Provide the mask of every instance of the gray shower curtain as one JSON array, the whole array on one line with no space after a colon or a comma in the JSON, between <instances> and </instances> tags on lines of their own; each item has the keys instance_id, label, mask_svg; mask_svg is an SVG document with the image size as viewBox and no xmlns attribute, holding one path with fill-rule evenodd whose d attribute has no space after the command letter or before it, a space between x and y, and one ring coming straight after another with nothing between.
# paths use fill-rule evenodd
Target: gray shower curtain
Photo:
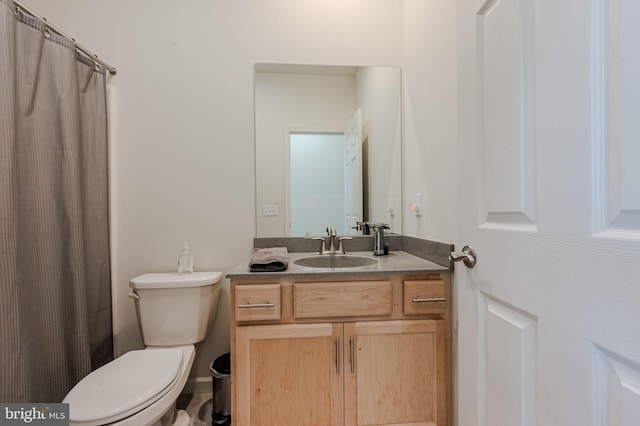
<instances>
[{"instance_id":1,"label":"gray shower curtain","mask_svg":"<svg viewBox=\"0 0 640 426\"><path fill-rule=\"evenodd\" d=\"M59 402L73 385L93 369L112 359L112 343L108 208L108 169L105 71L77 52L72 42L52 32L40 21L18 11L11 0L0 0L0 402Z\"/></svg>"}]
</instances>

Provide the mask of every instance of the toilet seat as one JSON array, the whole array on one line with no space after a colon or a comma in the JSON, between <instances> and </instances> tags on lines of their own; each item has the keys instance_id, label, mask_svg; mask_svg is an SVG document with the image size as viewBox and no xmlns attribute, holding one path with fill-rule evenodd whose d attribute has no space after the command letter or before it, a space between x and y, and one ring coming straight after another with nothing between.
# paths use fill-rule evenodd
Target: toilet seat
<instances>
[{"instance_id":1,"label":"toilet seat","mask_svg":"<svg viewBox=\"0 0 640 426\"><path fill-rule=\"evenodd\" d=\"M183 351L176 348L154 348L150 349L131 351L90 373L75 386L64 399L63 403L69 403L70 419L74 424L91 425L102 425L126 418L144 409L159 399L175 386L182 368L183 358Z\"/></svg>"}]
</instances>

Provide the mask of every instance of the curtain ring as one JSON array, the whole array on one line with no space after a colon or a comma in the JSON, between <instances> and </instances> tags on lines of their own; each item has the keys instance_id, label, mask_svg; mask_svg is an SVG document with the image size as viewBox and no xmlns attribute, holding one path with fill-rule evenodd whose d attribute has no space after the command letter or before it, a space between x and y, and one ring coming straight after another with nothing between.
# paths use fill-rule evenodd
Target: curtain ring
<instances>
[{"instance_id":1,"label":"curtain ring","mask_svg":"<svg viewBox=\"0 0 640 426\"><path fill-rule=\"evenodd\" d=\"M94 60L94 69L96 72L100 72L101 70L101 66L98 62Z\"/></svg>"},{"instance_id":2,"label":"curtain ring","mask_svg":"<svg viewBox=\"0 0 640 426\"><path fill-rule=\"evenodd\" d=\"M51 36L51 32L50 28L45 26L44 35L46 38L50 38Z\"/></svg>"},{"instance_id":3,"label":"curtain ring","mask_svg":"<svg viewBox=\"0 0 640 426\"><path fill-rule=\"evenodd\" d=\"M16 5L15 7L15 11L14 12L17 17L20 17L22 14L23 13L20 7Z\"/></svg>"}]
</instances>

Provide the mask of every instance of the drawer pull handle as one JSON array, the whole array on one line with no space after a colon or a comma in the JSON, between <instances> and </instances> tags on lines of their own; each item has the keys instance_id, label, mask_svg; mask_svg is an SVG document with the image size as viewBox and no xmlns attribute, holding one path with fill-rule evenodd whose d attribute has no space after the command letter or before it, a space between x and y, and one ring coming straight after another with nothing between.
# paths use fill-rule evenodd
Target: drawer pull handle
<instances>
[{"instance_id":1,"label":"drawer pull handle","mask_svg":"<svg viewBox=\"0 0 640 426\"><path fill-rule=\"evenodd\" d=\"M443 302L447 300L446 298L441 297L423 298L417 297L412 299L412 302L417 303L428 303Z\"/></svg>"},{"instance_id":2,"label":"drawer pull handle","mask_svg":"<svg viewBox=\"0 0 640 426\"><path fill-rule=\"evenodd\" d=\"M275 304L273 303L260 303L256 304L242 304L236 306L239 308L268 308L275 307Z\"/></svg>"}]
</instances>

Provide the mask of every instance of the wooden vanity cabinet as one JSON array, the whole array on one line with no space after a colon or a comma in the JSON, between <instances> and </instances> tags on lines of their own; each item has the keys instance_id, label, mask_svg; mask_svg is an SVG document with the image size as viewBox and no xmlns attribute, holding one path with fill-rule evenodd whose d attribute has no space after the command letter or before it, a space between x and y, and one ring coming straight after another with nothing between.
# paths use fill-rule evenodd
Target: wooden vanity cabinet
<instances>
[{"instance_id":1,"label":"wooden vanity cabinet","mask_svg":"<svg viewBox=\"0 0 640 426\"><path fill-rule=\"evenodd\" d=\"M347 281L343 279L319 282L296 279L282 279L277 282L248 279L231 279L232 319L231 325L232 347L232 422L237 425L421 425L444 426L450 424L450 279L448 273L419 276L398 276ZM273 306L279 306L279 318L273 318ZM424 288L425 294L415 294L416 286ZM258 290L256 298L247 297L253 289ZM447 300L419 301L434 297ZM279 301L273 292L274 287L279 291ZM259 291L263 284L270 290ZM415 309L429 312L411 313ZM254 304L255 308L239 307ZM263 314L270 318L258 320Z\"/></svg>"},{"instance_id":2,"label":"wooden vanity cabinet","mask_svg":"<svg viewBox=\"0 0 640 426\"><path fill-rule=\"evenodd\" d=\"M233 424L242 425L342 425L343 409L343 376L336 369L336 341L341 341L343 330L340 324L317 324L256 325L237 328L236 338L235 375L232 370L232 382L235 386L235 410L232 414Z\"/></svg>"},{"instance_id":3,"label":"wooden vanity cabinet","mask_svg":"<svg viewBox=\"0 0 640 426\"><path fill-rule=\"evenodd\" d=\"M446 425L447 414L446 353L444 326L444 320L401 320L395 321L345 323L345 341L353 351L352 362L345 374L345 425Z\"/></svg>"}]
</instances>

